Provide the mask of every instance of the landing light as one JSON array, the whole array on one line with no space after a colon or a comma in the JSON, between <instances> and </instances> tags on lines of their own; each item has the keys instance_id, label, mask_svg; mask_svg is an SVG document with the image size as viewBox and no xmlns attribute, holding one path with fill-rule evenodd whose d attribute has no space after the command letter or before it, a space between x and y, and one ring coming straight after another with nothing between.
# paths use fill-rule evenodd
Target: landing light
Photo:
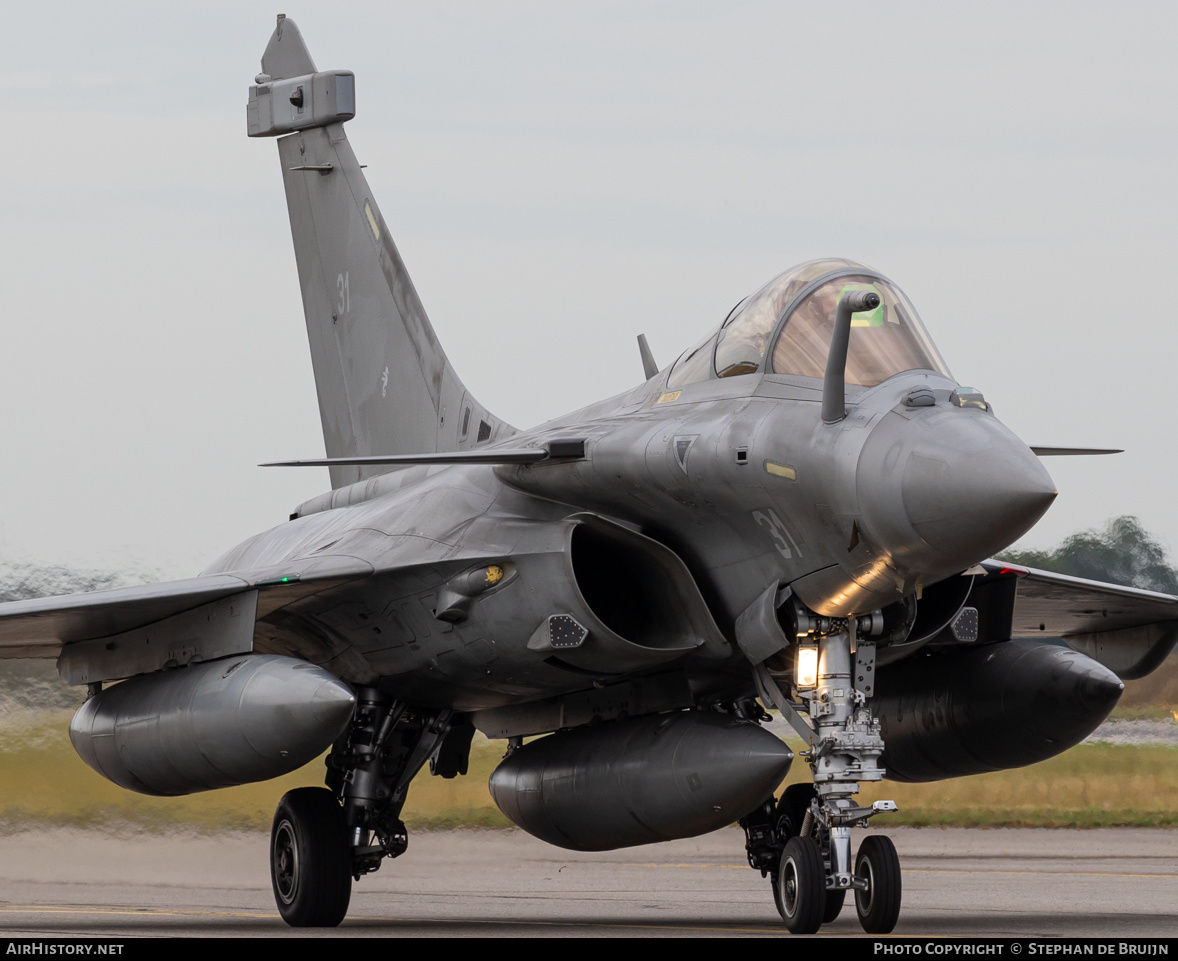
<instances>
[{"instance_id":1,"label":"landing light","mask_svg":"<svg viewBox=\"0 0 1178 961\"><path fill-rule=\"evenodd\" d=\"M797 654L795 686L799 689L812 689L817 685L818 664L818 650L816 646L799 646Z\"/></svg>"}]
</instances>

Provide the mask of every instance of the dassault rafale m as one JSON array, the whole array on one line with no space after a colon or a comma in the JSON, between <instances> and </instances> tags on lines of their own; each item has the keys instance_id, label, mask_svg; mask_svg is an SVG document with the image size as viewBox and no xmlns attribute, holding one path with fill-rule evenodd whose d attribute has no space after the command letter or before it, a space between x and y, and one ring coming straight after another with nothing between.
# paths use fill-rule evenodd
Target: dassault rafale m
<instances>
[{"instance_id":1,"label":"dassault rafale m","mask_svg":"<svg viewBox=\"0 0 1178 961\"><path fill-rule=\"evenodd\" d=\"M272 827L270 865L277 910L291 926L335 926L347 915L352 883L407 850L401 807L420 768L445 778L465 774L475 730L508 745L489 785L496 804L521 829L565 849L602 850L698 835L739 821L751 866L765 876L789 930L812 933L841 913L848 893L867 932L892 931L901 910L901 869L892 841L873 831L852 851L851 829L896 808L891 801L857 802L860 784L882 780L928 781L1031 764L1077 744L1109 714L1124 684L1154 669L1178 639L1178 598L1015 567L988 559L1028 531L1057 495L1040 457L1101 450L1029 447L1002 425L980 391L957 384L904 292L876 270L845 259L816 260L786 271L747 297L673 364L660 369L640 336L644 381L629 391L526 431L501 421L467 391L443 352L344 131L357 102L352 72L317 69L294 23L280 15L247 102L248 135L277 138L327 456L285 464L329 466L332 489L300 505L285 523L241 543L189 581L0 604L0 654L55 659L62 677L90 693L69 726L73 747L97 773L134 792L173 796L272 778L327 753L326 787L294 790L280 800ZM778 709L802 738L812 781L776 793L794 760L785 743L761 725Z\"/></svg>"}]
</instances>

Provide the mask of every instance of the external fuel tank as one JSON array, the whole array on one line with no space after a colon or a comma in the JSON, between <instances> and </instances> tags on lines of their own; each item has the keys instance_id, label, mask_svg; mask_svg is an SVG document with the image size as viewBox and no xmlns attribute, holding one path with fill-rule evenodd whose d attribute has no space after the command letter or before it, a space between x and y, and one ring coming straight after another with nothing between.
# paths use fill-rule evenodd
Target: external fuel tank
<instances>
[{"instance_id":1,"label":"external fuel tank","mask_svg":"<svg viewBox=\"0 0 1178 961\"><path fill-rule=\"evenodd\" d=\"M1015 640L1000 643L919 653L880 673L871 710L880 717L886 746L882 761L889 779L904 781L929 781L1025 766L1052 757L1080 742L1108 716L1123 690L1123 684L1111 670L1071 648L1035 641Z\"/></svg>"},{"instance_id":2,"label":"external fuel tank","mask_svg":"<svg viewBox=\"0 0 1178 961\"><path fill-rule=\"evenodd\" d=\"M287 656L243 655L140 676L115 685L88 699L70 721L70 737L76 751L92 769L118 785L145 795L174 796L268 779L295 770L324 751L349 724L355 699L350 687L320 667Z\"/></svg>"},{"instance_id":3,"label":"external fuel tank","mask_svg":"<svg viewBox=\"0 0 1178 961\"><path fill-rule=\"evenodd\" d=\"M716 712L687 711L618 720L548 735L512 752L493 773L490 780L491 795L504 814L527 832L554 845L575 850L605 850L704 834L736 821L766 799L787 775L793 755L782 741L754 723Z\"/></svg>"}]
</instances>

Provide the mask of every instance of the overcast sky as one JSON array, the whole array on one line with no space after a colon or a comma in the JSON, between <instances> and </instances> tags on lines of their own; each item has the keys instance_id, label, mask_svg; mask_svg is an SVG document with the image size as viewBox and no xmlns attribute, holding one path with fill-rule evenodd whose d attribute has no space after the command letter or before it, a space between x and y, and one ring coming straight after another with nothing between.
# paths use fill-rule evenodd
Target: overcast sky
<instances>
[{"instance_id":1,"label":"overcast sky","mask_svg":"<svg viewBox=\"0 0 1178 961\"><path fill-rule=\"evenodd\" d=\"M1173 4L631 3L368 3L287 5L320 67L355 70L358 112L348 133L442 342L466 385L499 416L524 427L638 383L642 373L634 335L645 331L660 365L669 362L749 292L790 264L823 255L850 256L884 271L909 293L959 382L982 390L1000 417L1030 444L1126 447L1119 457L1048 460L1061 497L1023 545L1044 546L1122 513L1135 514L1171 548L1178 547L1174 394L1178 358L1175 188L1178 85ZM6 131L0 193L0 288L3 292L0 558L154 569L182 577L329 486L325 470L257 469L258 461L323 453L276 147L245 137L245 99L279 8L266 3L6 5L0 47Z\"/></svg>"}]
</instances>

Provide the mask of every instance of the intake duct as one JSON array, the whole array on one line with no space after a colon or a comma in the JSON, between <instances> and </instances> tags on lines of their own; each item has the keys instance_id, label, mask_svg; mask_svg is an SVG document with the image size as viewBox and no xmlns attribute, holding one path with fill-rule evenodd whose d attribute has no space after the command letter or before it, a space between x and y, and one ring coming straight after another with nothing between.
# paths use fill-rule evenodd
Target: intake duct
<instances>
[{"instance_id":1,"label":"intake duct","mask_svg":"<svg viewBox=\"0 0 1178 961\"><path fill-rule=\"evenodd\" d=\"M531 650L547 653L551 664L575 671L605 675L620 674L665 663L694 652L713 657L724 657L729 651L688 569L680 558L664 545L600 515L584 513L570 516L563 550L534 558L547 569L532 576L532 580L550 585L547 595L536 594L537 602L552 608L527 645Z\"/></svg>"},{"instance_id":2,"label":"intake duct","mask_svg":"<svg viewBox=\"0 0 1178 961\"><path fill-rule=\"evenodd\" d=\"M657 649L676 649L683 645L683 639L697 633L690 619L691 595L699 595L678 558L669 551L664 554L655 543L615 524L588 518L573 528L570 538L570 555L575 582L590 610L614 633L630 642Z\"/></svg>"}]
</instances>

